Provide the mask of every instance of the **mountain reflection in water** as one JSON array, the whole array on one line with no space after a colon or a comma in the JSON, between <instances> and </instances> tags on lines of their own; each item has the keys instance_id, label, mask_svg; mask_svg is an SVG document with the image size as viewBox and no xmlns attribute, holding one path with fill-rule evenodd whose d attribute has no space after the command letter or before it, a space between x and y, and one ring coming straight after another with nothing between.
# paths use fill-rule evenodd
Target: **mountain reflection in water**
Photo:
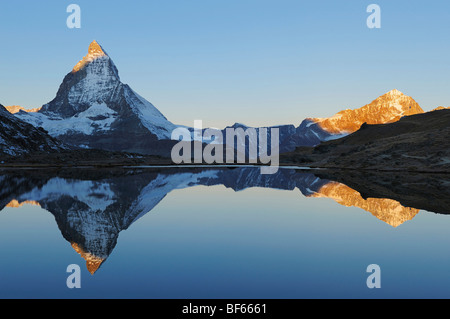
<instances>
[{"instance_id":1,"label":"mountain reflection in water","mask_svg":"<svg viewBox=\"0 0 450 319\"><path fill-rule=\"evenodd\" d=\"M6 171L0 174L0 209L7 207L17 208L25 204L37 205L53 214L63 236L86 262L88 271L93 275L110 255L117 243L119 233L127 229L142 216L148 213L172 191L200 185L205 186L223 185L228 188L238 191L253 187L260 187L294 191L297 187L304 196L311 198L330 198L341 205L358 207L370 213L382 221L396 228L416 216L421 208L432 211L434 206L439 207L437 213L448 213L447 191L449 182L449 176L403 176L407 182L402 184L395 175L378 177L374 176L364 177L358 174L353 177L349 174L328 172L316 172L282 168L275 175L261 175L258 167L245 168L221 168L213 169L191 168L96 170L73 170L53 172L33 171ZM363 193L340 182L343 178L354 187L363 189ZM414 203L417 198L417 207L405 207L402 203ZM420 194L411 193L413 189L421 190ZM420 187L419 181L428 185ZM380 194L390 195L380 199Z\"/></svg>"}]
</instances>

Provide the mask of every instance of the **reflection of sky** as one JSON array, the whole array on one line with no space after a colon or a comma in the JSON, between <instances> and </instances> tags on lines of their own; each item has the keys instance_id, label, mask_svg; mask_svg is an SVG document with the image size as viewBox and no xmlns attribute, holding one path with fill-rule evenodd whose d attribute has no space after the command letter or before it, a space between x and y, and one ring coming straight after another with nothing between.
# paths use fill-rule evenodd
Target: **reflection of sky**
<instances>
[{"instance_id":1,"label":"reflection of sky","mask_svg":"<svg viewBox=\"0 0 450 319\"><path fill-rule=\"evenodd\" d=\"M222 186L208 187L200 186L171 192L155 209L120 234L117 246L110 257L93 277L88 273L83 260L62 237L51 214L37 207L25 206L17 209L7 208L0 213L0 297L88 297L199 298L291 298L314 297L450 297L450 278L446 275L450 265L448 230L449 220L447 216L421 212L412 220L395 229L361 209L343 207L328 199L304 198L299 191L284 191L256 188L235 192ZM82 269L82 289L73 292L65 286L67 264L78 263ZM366 288L366 267L373 263L380 264L382 272L382 289L374 291Z\"/></svg>"}]
</instances>

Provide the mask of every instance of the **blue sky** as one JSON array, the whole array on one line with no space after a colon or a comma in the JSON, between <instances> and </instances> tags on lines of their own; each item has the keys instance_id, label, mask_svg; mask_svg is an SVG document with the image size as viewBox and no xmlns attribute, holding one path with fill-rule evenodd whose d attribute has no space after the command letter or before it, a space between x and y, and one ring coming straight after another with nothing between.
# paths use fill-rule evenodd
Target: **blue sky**
<instances>
[{"instance_id":1,"label":"blue sky","mask_svg":"<svg viewBox=\"0 0 450 319\"><path fill-rule=\"evenodd\" d=\"M202 119L205 126L223 127L238 122L253 125L299 124L305 117L327 117L343 109L360 107L394 88L412 96L426 111L441 105L450 107L450 3L436 0L424 1L385 0L357 1L244 0L140 1L17 0L0 2L0 103L4 105L19 105L29 108L38 107L53 99L63 78L86 53L90 41L97 40L114 60L122 80L151 102L172 122L192 126L195 119ZM73 2L82 9L82 29L68 29L66 25L66 7ZM367 5L375 3L381 6L382 29L367 29Z\"/></svg>"}]
</instances>

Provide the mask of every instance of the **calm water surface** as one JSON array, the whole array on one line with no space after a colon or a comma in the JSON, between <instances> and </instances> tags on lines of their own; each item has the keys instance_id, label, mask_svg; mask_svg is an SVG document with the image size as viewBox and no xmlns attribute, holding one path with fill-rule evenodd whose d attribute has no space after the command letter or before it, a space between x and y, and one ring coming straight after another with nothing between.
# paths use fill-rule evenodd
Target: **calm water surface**
<instances>
[{"instance_id":1,"label":"calm water surface","mask_svg":"<svg viewBox=\"0 0 450 319\"><path fill-rule=\"evenodd\" d=\"M408 298L450 298L450 216L406 207L391 199L363 198L359 192L343 184L319 177L308 171L282 169L275 175L261 176L258 168L178 169L98 171L44 172L25 171L0 173L0 298ZM380 264L382 288L371 290L366 287L366 267L371 264ZM70 263L81 266L81 289L67 289L67 267Z\"/></svg>"}]
</instances>

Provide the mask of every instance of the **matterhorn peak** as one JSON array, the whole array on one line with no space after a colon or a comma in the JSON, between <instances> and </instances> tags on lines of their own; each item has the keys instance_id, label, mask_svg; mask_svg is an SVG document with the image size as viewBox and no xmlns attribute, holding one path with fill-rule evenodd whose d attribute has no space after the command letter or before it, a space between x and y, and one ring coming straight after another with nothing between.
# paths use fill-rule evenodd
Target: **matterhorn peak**
<instances>
[{"instance_id":1,"label":"matterhorn peak","mask_svg":"<svg viewBox=\"0 0 450 319\"><path fill-rule=\"evenodd\" d=\"M88 53L83 59L76 64L71 73L75 73L79 71L84 68L84 66L93 61L99 58L104 57L109 57L100 45L96 40L93 40L89 46Z\"/></svg>"},{"instance_id":2,"label":"matterhorn peak","mask_svg":"<svg viewBox=\"0 0 450 319\"><path fill-rule=\"evenodd\" d=\"M121 82L117 69L109 55L105 52L97 41L93 41L89 46L88 54L64 78L54 99L45 105L36 113L18 112L18 117L37 127L42 127L52 136L69 144L84 148L93 148L114 151L124 151L145 154L170 154L171 136L176 126L165 118L163 114L152 104L136 93L127 85ZM159 140L167 141L160 147Z\"/></svg>"}]
</instances>

